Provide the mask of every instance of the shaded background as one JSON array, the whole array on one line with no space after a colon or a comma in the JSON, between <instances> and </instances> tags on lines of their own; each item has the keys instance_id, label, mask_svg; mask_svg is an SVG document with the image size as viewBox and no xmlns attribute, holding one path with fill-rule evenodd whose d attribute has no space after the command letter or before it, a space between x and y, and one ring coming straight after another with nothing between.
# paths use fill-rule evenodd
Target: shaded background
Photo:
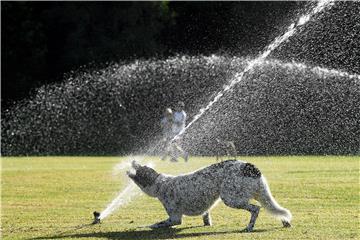
<instances>
[{"instance_id":1,"label":"shaded background","mask_svg":"<svg viewBox=\"0 0 360 240\"><path fill-rule=\"evenodd\" d=\"M79 66L92 64L98 66L104 62L124 60L129 61L142 58L155 58L171 56L177 54L205 54L219 52L242 55L255 54L260 51L276 36L281 32L284 24L291 21L299 7L308 4L303 2L83 2L1 2L2 24L1 28L2 34L2 106L6 108L12 101L28 97L31 90L44 84L63 80L63 74L72 70L76 70Z\"/></svg>"},{"instance_id":2,"label":"shaded background","mask_svg":"<svg viewBox=\"0 0 360 240\"><path fill-rule=\"evenodd\" d=\"M241 70L246 60L240 57L254 57L313 4L308 2L30 2L1 2L2 26L2 79L1 83L2 119L2 155L79 155L140 153L158 134L158 121L165 105L172 106L179 100L185 101L190 120L214 95L234 73ZM318 75L308 70L289 70L284 67L270 64L258 70L258 75L244 79L243 83L224 99L194 127L189 129L187 149L193 154L215 154L215 138L234 140L241 154L359 154L360 85L358 80L350 80L346 77ZM333 68L353 74L360 74L359 2L337 2L336 6L309 22L300 33L284 44L270 56L286 62L299 61L314 66ZM220 58L204 57L216 53Z\"/></svg>"}]
</instances>

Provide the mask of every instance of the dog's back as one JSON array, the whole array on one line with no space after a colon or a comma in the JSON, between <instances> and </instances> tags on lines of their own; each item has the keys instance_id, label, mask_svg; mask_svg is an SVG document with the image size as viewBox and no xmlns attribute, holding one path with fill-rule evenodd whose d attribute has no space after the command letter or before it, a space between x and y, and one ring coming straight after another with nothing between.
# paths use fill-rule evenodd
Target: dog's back
<instances>
[{"instance_id":1,"label":"dog's back","mask_svg":"<svg viewBox=\"0 0 360 240\"><path fill-rule=\"evenodd\" d=\"M191 173L169 178L163 182L160 190L161 194L159 200L167 202L174 202L174 208L177 208L186 215L197 215L201 214L210 208L216 201L220 197L222 189L227 186L233 185L232 181L238 183L240 182L240 179L248 178L259 179L261 175L260 171L253 165L248 163L236 160L227 160L209 166ZM172 201L175 197L177 201Z\"/></svg>"}]
</instances>

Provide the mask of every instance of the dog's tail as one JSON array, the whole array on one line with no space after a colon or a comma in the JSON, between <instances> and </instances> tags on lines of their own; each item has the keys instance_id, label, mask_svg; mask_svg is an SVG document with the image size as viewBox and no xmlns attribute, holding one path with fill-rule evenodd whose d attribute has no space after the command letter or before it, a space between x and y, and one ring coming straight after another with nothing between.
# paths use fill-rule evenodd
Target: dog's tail
<instances>
[{"instance_id":1,"label":"dog's tail","mask_svg":"<svg viewBox=\"0 0 360 240\"><path fill-rule=\"evenodd\" d=\"M271 193L270 189L264 176L261 176L260 183L260 193L257 199L261 204L269 213L282 220L284 224L286 223L290 224L291 218L292 220L292 215L290 211L280 206L273 197Z\"/></svg>"}]
</instances>

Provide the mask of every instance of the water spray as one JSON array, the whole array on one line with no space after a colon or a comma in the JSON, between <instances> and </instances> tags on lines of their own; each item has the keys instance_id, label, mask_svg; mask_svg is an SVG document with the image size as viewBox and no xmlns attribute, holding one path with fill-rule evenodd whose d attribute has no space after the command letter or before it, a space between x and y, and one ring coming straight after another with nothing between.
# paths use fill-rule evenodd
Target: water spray
<instances>
[{"instance_id":1,"label":"water spray","mask_svg":"<svg viewBox=\"0 0 360 240\"><path fill-rule=\"evenodd\" d=\"M172 142L180 138L193 123L194 123L218 101L223 95L234 87L237 83L241 82L246 73L250 73L257 66L263 63L268 56L277 48L284 42L294 35L299 27L305 24L316 14L320 12L324 9L333 5L333 2L329 0L322 0L316 3L318 4L310 12L301 16L297 22L290 25L285 33L275 38L258 57L248 62L248 63L244 70L239 73L236 73L232 79L229 84L225 85L221 91L214 97L214 99L207 104L206 107L200 109L199 114L195 115L192 121L188 123L186 127L179 133L172 138L170 142Z\"/></svg>"},{"instance_id":2,"label":"water spray","mask_svg":"<svg viewBox=\"0 0 360 240\"><path fill-rule=\"evenodd\" d=\"M201 108L199 112L187 126L178 134L169 142L173 142L182 136L190 126L194 123L217 102L223 95L234 87L237 83L241 82L243 78L246 74L251 72L255 67L263 63L268 56L277 48L284 42L288 40L292 36L296 33L297 29L305 24L316 14L320 12L327 7L332 6L332 1L326 0L324 1L319 1L315 7L308 13L300 17L297 22L290 25L285 33L275 38L272 43L267 46L265 50L256 58L248 62L247 66L240 73L236 73L232 79L229 84L225 85L221 91L215 96L213 100L208 103L205 108ZM125 189L119 193L117 197L108 205L104 211L100 212L94 211L93 214L94 217L93 224L99 224L101 221L103 219L110 215L116 209L132 200L132 199L136 194L136 187L133 182L129 182ZM127 166L129 162L124 162L123 166Z\"/></svg>"},{"instance_id":3,"label":"water spray","mask_svg":"<svg viewBox=\"0 0 360 240\"><path fill-rule=\"evenodd\" d=\"M322 75L327 77L332 76L346 77L346 78L350 80L354 79L359 81L360 79L360 75L356 74L353 74L339 70L335 69L330 69L322 67L316 66L307 65L303 63L297 62L283 62L279 60L273 59L269 60L264 61L265 64L273 66L279 66L283 68L292 69L296 69L300 70L309 71L317 75Z\"/></svg>"},{"instance_id":4,"label":"water spray","mask_svg":"<svg viewBox=\"0 0 360 240\"><path fill-rule=\"evenodd\" d=\"M116 210L120 207L128 203L133 200L134 197L139 196L141 192L139 191L137 187L133 181L129 181L126 186L122 191L118 193L117 197L112 200L106 207L102 212L94 211L93 214L94 219L92 223L93 224L100 224L102 220L106 218ZM127 169L131 166L131 161L133 161L135 157L132 157L127 160L123 161L115 166L113 169L114 173L118 171L123 171ZM154 167L154 164L152 162L148 162L144 164L150 167ZM143 160L143 156L142 158L137 157L136 160L139 161Z\"/></svg>"}]
</instances>

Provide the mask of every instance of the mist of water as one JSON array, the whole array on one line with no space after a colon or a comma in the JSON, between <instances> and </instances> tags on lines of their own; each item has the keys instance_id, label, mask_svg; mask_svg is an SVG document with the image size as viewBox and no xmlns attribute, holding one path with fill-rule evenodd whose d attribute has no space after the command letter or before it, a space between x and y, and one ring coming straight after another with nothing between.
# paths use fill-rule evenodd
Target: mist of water
<instances>
[{"instance_id":1,"label":"mist of water","mask_svg":"<svg viewBox=\"0 0 360 240\"><path fill-rule=\"evenodd\" d=\"M112 201L101 213L99 218L102 220L106 218L107 217L121 206L122 206L128 203L136 196L140 194L140 192L137 187L133 182L129 182L125 188L125 189L120 192L119 193L116 198L112 200Z\"/></svg>"},{"instance_id":2,"label":"mist of water","mask_svg":"<svg viewBox=\"0 0 360 240\"><path fill-rule=\"evenodd\" d=\"M119 192L115 198L110 202L100 214L100 220L102 220L106 218L119 208L129 203L136 197L140 195L141 195L141 193L139 189L134 182L130 180L126 177L127 181L128 181L125 188ZM125 174L126 170L130 169L131 167L131 162L136 159L139 163L144 158L142 157L129 157L129 158L123 161L116 165L113 169L113 174L118 176L119 172L123 177ZM145 165L153 168L154 164L151 162L146 162Z\"/></svg>"},{"instance_id":3,"label":"mist of water","mask_svg":"<svg viewBox=\"0 0 360 240\"><path fill-rule=\"evenodd\" d=\"M270 59L272 60L268 60L264 61L264 64L271 66L273 66L278 65L290 70L302 70L311 72L317 75L317 76L326 77L336 76L345 78L349 80L353 79L360 80L360 75L356 74L352 74L347 72L335 69L330 69L318 66L310 66L303 63L295 62L284 62L274 59Z\"/></svg>"},{"instance_id":4,"label":"mist of water","mask_svg":"<svg viewBox=\"0 0 360 240\"><path fill-rule=\"evenodd\" d=\"M223 90L216 95L213 100L209 102L205 108L200 109L199 113L195 115L192 121L188 123L186 127L176 136L172 139L175 140L178 138L194 123L201 118L203 114L207 111L228 91L232 89L235 85L241 81L246 74L251 72L255 67L263 63L265 59L269 56L271 52L277 48L284 42L294 35L299 27L307 23L312 17L314 15L321 11L325 8L331 5L331 1L320 1L312 10L311 12L307 14L300 17L297 23L291 24L286 32L282 35L278 37L270 44L266 47L265 51L256 58L248 62L246 67L240 72L235 74L230 83L224 86ZM136 187L134 183L130 182L123 191L121 191L115 199L107 206L105 210L101 212L100 219L103 219L110 215L111 213L121 206L131 201L134 196L138 195L138 192L135 191ZM129 166L126 162L116 167L121 170L124 166Z\"/></svg>"},{"instance_id":5,"label":"mist of water","mask_svg":"<svg viewBox=\"0 0 360 240\"><path fill-rule=\"evenodd\" d=\"M263 63L266 58L270 55L270 53L280 46L283 42L287 41L290 37L294 35L299 27L305 24L316 14L320 12L327 7L330 7L334 2L326 0L324 1L319 1L315 7L308 13L301 16L296 24L294 23L290 25L285 33L275 38L272 43L267 46L264 52L254 59L248 62L247 66L240 72L235 74L235 75L232 79L229 84L225 85L221 91L215 96L213 100L208 103L204 108L201 108L198 114L194 116L193 120L187 124L187 125L180 133L175 136L172 140L173 141L177 139L186 132L186 130L198 120L202 117L202 115L210 109L223 95L234 87L237 83L241 82L243 78L246 74L251 72L255 67Z\"/></svg>"}]
</instances>

